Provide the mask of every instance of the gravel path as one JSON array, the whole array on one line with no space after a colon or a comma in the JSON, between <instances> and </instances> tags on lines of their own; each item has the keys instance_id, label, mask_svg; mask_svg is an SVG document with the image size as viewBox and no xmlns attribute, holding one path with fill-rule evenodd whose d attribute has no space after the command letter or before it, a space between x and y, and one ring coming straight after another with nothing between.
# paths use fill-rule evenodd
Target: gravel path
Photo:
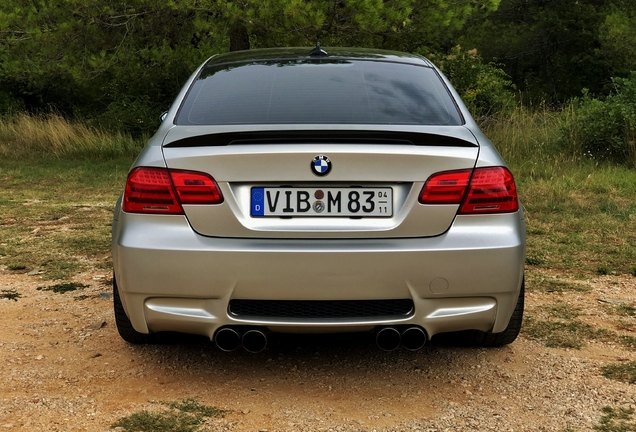
<instances>
[{"instance_id":1,"label":"gravel path","mask_svg":"<svg viewBox=\"0 0 636 432\"><path fill-rule=\"evenodd\" d=\"M558 431L591 431L600 419L602 406L636 407L636 386L603 378L599 368L606 364L636 359L636 355L619 344L589 341L582 350L547 348L523 335L511 346L495 349L461 348L434 343L415 353L402 350L384 354L374 346L371 335L303 336L274 335L266 352L252 356L244 352L222 353L207 340L193 337L151 346L131 346L122 341L115 331L109 288L102 283L110 275L95 273L80 275L76 281L90 285L84 290L60 294L36 289L50 284L37 276L17 275L0 268L0 290L14 289L22 296L16 301L0 299L0 430L105 431L119 418L142 409L156 409L158 402L193 398L228 411L225 417L207 420L202 430L223 431L404 431L484 430L510 431L533 430ZM605 309L597 300L611 290L612 298L634 301L635 278L610 276L589 281L592 290L562 298L584 308L586 319L606 321ZM532 313L553 298L543 293L528 294L528 311Z\"/></svg>"}]
</instances>

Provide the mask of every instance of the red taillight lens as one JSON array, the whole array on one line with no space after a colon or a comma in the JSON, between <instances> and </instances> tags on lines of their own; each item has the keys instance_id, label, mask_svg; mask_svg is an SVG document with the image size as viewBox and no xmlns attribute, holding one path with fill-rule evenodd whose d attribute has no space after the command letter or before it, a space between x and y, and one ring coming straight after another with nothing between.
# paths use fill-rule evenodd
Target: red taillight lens
<instances>
[{"instance_id":1,"label":"red taillight lens","mask_svg":"<svg viewBox=\"0 0 636 432\"><path fill-rule=\"evenodd\" d=\"M141 167L135 169L129 174L123 200L123 211L133 213L183 214L183 210L175 195L171 180L167 169L159 168L147 168Z\"/></svg>"},{"instance_id":2,"label":"red taillight lens","mask_svg":"<svg viewBox=\"0 0 636 432\"><path fill-rule=\"evenodd\" d=\"M123 200L123 211L133 213L170 214L184 214L181 204L218 204L223 202L223 197L214 179L207 174L187 171L169 171L163 168L138 167L129 173Z\"/></svg>"},{"instance_id":3,"label":"red taillight lens","mask_svg":"<svg viewBox=\"0 0 636 432\"><path fill-rule=\"evenodd\" d=\"M422 204L460 204L470 180L471 170L461 170L459 171L453 171L437 173L431 176L426 182L419 196L419 202Z\"/></svg>"},{"instance_id":4,"label":"red taillight lens","mask_svg":"<svg viewBox=\"0 0 636 432\"><path fill-rule=\"evenodd\" d=\"M510 171L504 167L475 168L470 184L470 188L459 210L459 214L483 214L516 212L519 208L518 203L518 198L514 179Z\"/></svg>"},{"instance_id":5,"label":"red taillight lens","mask_svg":"<svg viewBox=\"0 0 636 432\"><path fill-rule=\"evenodd\" d=\"M187 171L177 171L171 170L170 173L175 189L182 204L219 204L223 202L223 197L216 181L210 176L203 173Z\"/></svg>"},{"instance_id":6,"label":"red taillight lens","mask_svg":"<svg viewBox=\"0 0 636 432\"><path fill-rule=\"evenodd\" d=\"M432 175L425 184L419 196L419 203L424 204L461 204L458 214L483 214L515 212L519 209L516 188L513 176L506 167L485 167L472 170L466 170L443 172Z\"/></svg>"}]
</instances>

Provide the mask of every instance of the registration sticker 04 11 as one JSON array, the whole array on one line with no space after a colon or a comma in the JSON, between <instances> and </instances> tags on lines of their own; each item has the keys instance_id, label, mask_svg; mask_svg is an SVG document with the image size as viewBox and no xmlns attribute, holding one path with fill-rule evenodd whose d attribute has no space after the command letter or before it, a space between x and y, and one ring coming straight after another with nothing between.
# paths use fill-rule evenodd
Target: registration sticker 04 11
<instances>
[{"instance_id":1,"label":"registration sticker 04 11","mask_svg":"<svg viewBox=\"0 0 636 432\"><path fill-rule=\"evenodd\" d=\"M391 217L393 213L393 203L392 188L360 187L336 188L292 188L282 187L278 188L255 187L251 188L251 217L305 217L309 216L314 217L326 216L335 217Z\"/></svg>"}]
</instances>

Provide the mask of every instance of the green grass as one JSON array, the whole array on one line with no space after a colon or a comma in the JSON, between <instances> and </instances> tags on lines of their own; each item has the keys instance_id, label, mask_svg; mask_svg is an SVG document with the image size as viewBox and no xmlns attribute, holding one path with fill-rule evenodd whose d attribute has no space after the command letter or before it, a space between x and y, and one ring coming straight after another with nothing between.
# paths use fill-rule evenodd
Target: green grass
<instances>
[{"instance_id":1,"label":"green grass","mask_svg":"<svg viewBox=\"0 0 636 432\"><path fill-rule=\"evenodd\" d=\"M4 185L0 190L0 204L2 211L0 218L0 265L5 264L9 270L28 272L34 270L44 271L41 276L50 280L64 280L80 272L95 268L108 270L110 266L110 234L113 208L117 198L123 188L128 168L132 162L131 158L100 161L51 159L47 158L22 159L19 163L0 158L0 181Z\"/></svg>"},{"instance_id":2,"label":"green grass","mask_svg":"<svg viewBox=\"0 0 636 432\"><path fill-rule=\"evenodd\" d=\"M193 399L186 399L179 402L166 402L162 403L157 412L153 412L145 410L130 415L122 418L112 425L111 428L122 428L126 431L135 432L192 432L199 431L205 419L224 415L224 411L216 408L204 405Z\"/></svg>"},{"instance_id":3,"label":"green grass","mask_svg":"<svg viewBox=\"0 0 636 432\"><path fill-rule=\"evenodd\" d=\"M547 268L583 271L587 273L636 273L636 171L628 167L601 163L583 158L582 153L563 144L563 129L568 113L540 109L532 110L521 107L486 122L482 127L509 165L515 177L520 197L525 209L528 236L527 249L527 265Z\"/></svg>"},{"instance_id":4,"label":"green grass","mask_svg":"<svg viewBox=\"0 0 636 432\"><path fill-rule=\"evenodd\" d=\"M581 310L577 307L571 305L561 301L559 301L554 303L543 305L543 310L544 308L550 317L566 320L572 320L580 315Z\"/></svg>"},{"instance_id":5,"label":"green grass","mask_svg":"<svg viewBox=\"0 0 636 432\"><path fill-rule=\"evenodd\" d=\"M612 314L624 317L632 317L636 316L636 307L626 304L621 304L617 305L608 305L606 308L607 311Z\"/></svg>"},{"instance_id":6,"label":"green grass","mask_svg":"<svg viewBox=\"0 0 636 432\"><path fill-rule=\"evenodd\" d=\"M608 378L632 384L636 384L636 361L633 361L625 363L618 363L607 365L602 368L602 375Z\"/></svg>"},{"instance_id":7,"label":"green grass","mask_svg":"<svg viewBox=\"0 0 636 432\"><path fill-rule=\"evenodd\" d=\"M522 332L531 338L543 342L547 347L554 348L567 348L580 349L585 346L587 340L618 341L619 337L616 333L605 329L599 329L592 326L579 320L573 319L552 319L545 320L537 319L531 316L526 316L523 323Z\"/></svg>"},{"instance_id":8,"label":"green grass","mask_svg":"<svg viewBox=\"0 0 636 432\"><path fill-rule=\"evenodd\" d=\"M629 273L636 258L636 172L626 168L610 166L594 166L588 163L564 165L548 178L528 172L522 167L515 170L520 196L525 208L528 237L527 252L533 265L546 268L583 271L587 273L608 274L614 272L622 274Z\"/></svg>"},{"instance_id":9,"label":"green grass","mask_svg":"<svg viewBox=\"0 0 636 432\"><path fill-rule=\"evenodd\" d=\"M53 285L46 287L38 287L37 290L46 291L53 291L54 293L63 294L67 292L75 291L79 289L83 289L89 286L88 285L74 282L69 282L67 283L61 283Z\"/></svg>"},{"instance_id":10,"label":"green grass","mask_svg":"<svg viewBox=\"0 0 636 432\"><path fill-rule=\"evenodd\" d=\"M603 328L595 327L578 319L580 309L562 302L550 303L538 308L548 317L545 319L537 318L528 314L524 318L523 325L521 331L529 337L543 343L549 348L567 348L580 349L584 347L587 341L594 340L619 344L632 351L636 351L636 337L627 335L621 335L614 331Z\"/></svg>"},{"instance_id":11,"label":"green grass","mask_svg":"<svg viewBox=\"0 0 636 432\"><path fill-rule=\"evenodd\" d=\"M603 414L598 425L594 426L594 430L602 432L632 432L636 430L636 420L633 409L621 407L617 408L606 406L602 408Z\"/></svg>"},{"instance_id":12,"label":"green grass","mask_svg":"<svg viewBox=\"0 0 636 432\"><path fill-rule=\"evenodd\" d=\"M588 285L574 281L565 281L549 277L545 277L529 270L526 274L526 289L530 292L545 292L552 293L575 292L585 292L591 290Z\"/></svg>"}]
</instances>

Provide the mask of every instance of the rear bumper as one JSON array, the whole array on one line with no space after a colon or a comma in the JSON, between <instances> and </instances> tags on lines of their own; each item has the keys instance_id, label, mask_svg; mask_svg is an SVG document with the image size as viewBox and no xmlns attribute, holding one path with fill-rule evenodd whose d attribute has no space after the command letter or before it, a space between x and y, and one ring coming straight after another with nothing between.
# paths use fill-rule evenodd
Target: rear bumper
<instances>
[{"instance_id":1,"label":"rear bumper","mask_svg":"<svg viewBox=\"0 0 636 432\"><path fill-rule=\"evenodd\" d=\"M113 231L113 262L122 303L135 329L143 333L170 330L212 336L219 327L226 325L263 325L275 331L300 332L325 332L367 330L379 325L415 324L424 327L430 337L441 332L473 329L497 332L505 330L515 305L522 281L525 256L525 229L522 213L502 215L458 216L448 232L431 238L390 239L315 239L293 240L215 238L200 236L193 231L184 216L150 216L121 213ZM237 317L227 313L230 299L287 300L341 300L412 299L415 307L408 316L355 319L335 318L306 319Z\"/></svg>"}]
</instances>

